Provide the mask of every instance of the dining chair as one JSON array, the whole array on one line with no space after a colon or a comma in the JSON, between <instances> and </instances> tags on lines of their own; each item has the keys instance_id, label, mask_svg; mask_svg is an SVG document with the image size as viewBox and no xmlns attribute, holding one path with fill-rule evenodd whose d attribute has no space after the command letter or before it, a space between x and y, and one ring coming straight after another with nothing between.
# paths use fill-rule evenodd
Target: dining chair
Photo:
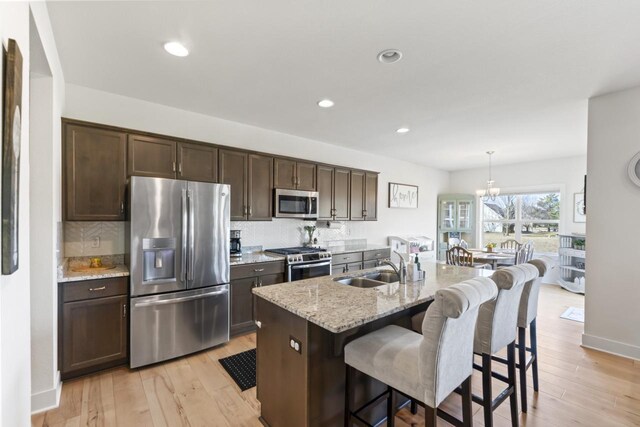
<instances>
[{"instance_id":1,"label":"dining chair","mask_svg":"<svg viewBox=\"0 0 640 427\"><path fill-rule=\"evenodd\" d=\"M516 265L525 263L529 262L533 258L533 254L534 248L532 242L526 242L517 250L515 260Z\"/></svg>"},{"instance_id":2,"label":"dining chair","mask_svg":"<svg viewBox=\"0 0 640 427\"><path fill-rule=\"evenodd\" d=\"M473 259L473 254L466 249L460 246L456 246L446 251L446 263L449 265L463 266L477 268L490 268L489 264L475 263Z\"/></svg>"},{"instance_id":3,"label":"dining chair","mask_svg":"<svg viewBox=\"0 0 640 427\"><path fill-rule=\"evenodd\" d=\"M500 248L503 249L519 250L522 245L522 244L517 241L514 239L509 239L500 243Z\"/></svg>"},{"instance_id":4,"label":"dining chair","mask_svg":"<svg viewBox=\"0 0 640 427\"><path fill-rule=\"evenodd\" d=\"M396 399L397 393L408 397L425 408L425 427L435 427L438 416L456 426L472 426L472 397L471 386L475 329L480 307L486 302L495 298L498 293L497 285L490 278L478 277L436 291L434 300L427 310L422 326L421 334L393 324L360 337L347 344L344 349L346 370L345 413L344 425L351 427L353 423L369 425L358 413L386 396L387 406L387 426L394 427L397 408ZM354 410L354 387L356 370L387 385L387 391L359 409ZM462 393L462 421L437 408L454 390Z\"/></svg>"}]
</instances>

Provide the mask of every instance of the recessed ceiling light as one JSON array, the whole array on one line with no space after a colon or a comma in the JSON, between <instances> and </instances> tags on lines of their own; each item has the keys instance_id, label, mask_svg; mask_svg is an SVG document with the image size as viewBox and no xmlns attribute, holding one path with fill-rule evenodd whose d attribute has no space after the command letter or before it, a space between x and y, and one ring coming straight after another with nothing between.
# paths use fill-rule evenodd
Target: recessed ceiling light
<instances>
[{"instance_id":1,"label":"recessed ceiling light","mask_svg":"<svg viewBox=\"0 0 640 427\"><path fill-rule=\"evenodd\" d=\"M411 129L404 127L400 127L402 128L399 128L395 131L399 134L404 134L409 132L410 130Z\"/></svg>"},{"instance_id":2,"label":"recessed ceiling light","mask_svg":"<svg viewBox=\"0 0 640 427\"><path fill-rule=\"evenodd\" d=\"M178 42L169 42L164 44L164 49L169 53L175 56L182 57L188 56L189 52L188 50L185 46Z\"/></svg>"},{"instance_id":3,"label":"recessed ceiling light","mask_svg":"<svg viewBox=\"0 0 640 427\"><path fill-rule=\"evenodd\" d=\"M379 53L377 57L378 61L382 63L389 64L394 63L400 61L403 55L402 52L396 49L388 49Z\"/></svg>"},{"instance_id":4,"label":"recessed ceiling light","mask_svg":"<svg viewBox=\"0 0 640 427\"><path fill-rule=\"evenodd\" d=\"M332 100L328 99L325 99L321 100L317 103L319 107L324 108L329 108L334 106L334 102Z\"/></svg>"}]
</instances>

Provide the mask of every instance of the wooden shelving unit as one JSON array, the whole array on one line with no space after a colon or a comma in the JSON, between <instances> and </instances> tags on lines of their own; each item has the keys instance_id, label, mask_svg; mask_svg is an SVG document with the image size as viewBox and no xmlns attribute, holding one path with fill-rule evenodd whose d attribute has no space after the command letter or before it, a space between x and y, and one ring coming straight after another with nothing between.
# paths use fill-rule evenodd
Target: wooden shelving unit
<instances>
[{"instance_id":1,"label":"wooden shelving unit","mask_svg":"<svg viewBox=\"0 0 640 427\"><path fill-rule=\"evenodd\" d=\"M586 239L586 235L580 234L571 234L569 235L559 235L560 242L559 249L559 259L560 277L558 280L558 284L571 292L584 294L585 288L585 281Z\"/></svg>"}]
</instances>

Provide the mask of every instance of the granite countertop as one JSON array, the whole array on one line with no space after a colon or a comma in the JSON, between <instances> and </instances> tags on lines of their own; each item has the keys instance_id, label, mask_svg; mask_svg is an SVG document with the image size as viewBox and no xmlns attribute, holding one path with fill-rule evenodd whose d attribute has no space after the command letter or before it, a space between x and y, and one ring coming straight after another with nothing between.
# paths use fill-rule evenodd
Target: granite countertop
<instances>
[{"instance_id":1,"label":"granite countertop","mask_svg":"<svg viewBox=\"0 0 640 427\"><path fill-rule=\"evenodd\" d=\"M121 264L112 269L96 271L86 271L78 272L74 271L66 264L58 273L58 283L70 282L99 279L118 277L129 276L129 271L126 265Z\"/></svg>"},{"instance_id":2,"label":"granite countertop","mask_svg":"<svg viewBox=\"0 0 640 427\"><path fill-rule=\"evenodd\" d=\"M263 252L255 252L251 253L243 253L241 258L237 258L231 257L230 266L238 265L267 262L274 261L283 261L285 258L285 256L274 254L270 254Z\"/></svg>"},{"instance_id":3,"label":"granite countertop","mask_svg":"<svg viewBox=\"0 0 640 427\"><path fill-rule=\"evenodd\" d=\"M426 272L426 279L418 282L408 282L407 284L391 283L372 288L362 288L341 284L334 281L334 277L356 277L378 270L389 270L382 267L355 272L351 274L341 274L254 288L254 294L333 333L339 333L425 302L432 300L437 290L478 276L490 276L494 271L426 262L421 265Z\"/></svg>"},{"instance_id":4,"label":"granite countertop","mask_svg":"<svg viewBox=\"0 0 640 427\"><path fill-rule=\"evenodd\" d=\"M331 246L324 248L333 254L339 254L355 252L371 251L376 250L381 250L390 249L390 246L383 245L367 244L357 244L353 245Z\"/></svg>"}]
</instances>

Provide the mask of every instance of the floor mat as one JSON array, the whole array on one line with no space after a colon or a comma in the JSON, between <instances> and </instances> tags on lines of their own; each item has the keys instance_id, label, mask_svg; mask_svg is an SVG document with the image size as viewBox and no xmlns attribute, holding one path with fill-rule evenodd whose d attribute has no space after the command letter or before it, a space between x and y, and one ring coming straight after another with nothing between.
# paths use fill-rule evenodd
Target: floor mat
<instances>
[{"instance_id":1,"label":"floor mat","mask_svg":"<svg viewBox=\"0 0 640 427\"><path fill-rule=\"evenodd\" d=\"M570 307L568 309L563 312L560 316L561 318L570 320L578 322L584 323L584 308Z\"/></svg>"},{"instance_id":2,"label":"floor mat","mask_svg":"<svg viewBox=\"0 0 640 427\"><path fill-rule=\"evenodd\" d=\"M256 349L253 349L220 359L219 360L220 363L229 374L243 392L244 391L256 386Z\"/></svg>"}]
</instances>

